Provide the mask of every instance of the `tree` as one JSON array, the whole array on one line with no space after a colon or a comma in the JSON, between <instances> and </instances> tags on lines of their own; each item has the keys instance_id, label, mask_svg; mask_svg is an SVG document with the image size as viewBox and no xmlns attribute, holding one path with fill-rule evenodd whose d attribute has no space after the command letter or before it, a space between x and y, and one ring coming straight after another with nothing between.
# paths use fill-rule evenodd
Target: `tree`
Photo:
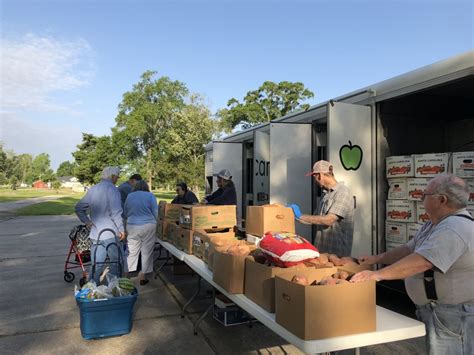
<instances>
[{"instance_id":1,"label":"tree","mask_svg":"<svg viewBox=\"0 0 474 355\"><path fill-rule=\"evenodd\" d=\"M116 129L129 139L131 143L144 159L146 167L146 175L150 186L152 186L152 179L156 174L156 170L160 168L153 163L153 156L159 155L160 143L167 130L178 113L184 106L184 99L188 92L186 86L182 83L178 81L173 81L166 77L161 77L157 78L157 73L153 71L147 71L141 76L141 80L133 86L133 90L124 94L122 101L119 106L119 112L116 118Z\"/></svg>"},{"instance_id":2,"label":"tree","mask_svg":"<svg viewBox=\"0 0 474 355\"><path fill-rule=\"evenodd\" d=\"M32 168L33 164L33 159L32 155L28 154L21 154L14 157L13 161L12 172L17 178L21 183L25 183L31 185L35 179Z\"/></svg>"},{"instance_id":3,"label":"tree","mask_svg":"<svg viewBox=\"0 0 474 355\"><path fill-rule=\"evenodd\" d=\"M298 82L293 83L286 81L276 83L269 81L265 81L258 89L247 93L242 103L232 97L227 104L227 108L219 110L217 114L221 121L221 128L228 132L232 131L236 126L241 125L245 129L286 115L294 111L308 109L311 105L300 103L315 96L314 93L304 87L304 83Z\"/></svg>"},{"instance_id":4,"label":"tree","mask_svg":"<svg viewBox=\"0 0 474 355\"><path fill-rule=\"evenodd\" d=\"M114 154L111 138L110 136L104 136L98 137L87 133L83 133L82 143L77 146L77 150L72 154L75 159L75 166L72 174L77 177L80 182L91 184L94 184L99 182L101 178L101 171L107 166L117 166L117 158Z\"/></svg>"},{"instance_id":5,"label":"tree","mask_svg":"<svg viewBox=\"0 0 474 355\"><path fill-rule=\"evenodd\" d=\"M203 102L202 98L195 94L190 97L189 101L182 111L177 114L167 135L163 143L164 150L168 161L166 165L173 181L166 179L171 184L181 181L185 181L190 186L197 190L204 185L204 160L205 154L204 147L212 138L213 133L216 131L216 122L212 120L210 111Z\"/></svg>"},{"instance_id":6,"label":"tree","mask_svg":"<svg viewBox=\"0 0 474 355\"><path fill-rule=\"evenodd\" d=\"M50 167L50 161L49 154L45 153L42 153L35 157L32 163L32 175L35 180L40 179L46 182L51 181L54 177L54 173Z\"/></svg>"},{"instance_id":7,"label":"tree","mask_svg":"<svg viewBox=\"0 0 474 355\"><path fill-rule=\"evenodd\" d=\"M63 161L59 166L56 172L57 177L72 176L74 175L74 163L72 163L68 161Z\"/></svg>"}]
</instances>

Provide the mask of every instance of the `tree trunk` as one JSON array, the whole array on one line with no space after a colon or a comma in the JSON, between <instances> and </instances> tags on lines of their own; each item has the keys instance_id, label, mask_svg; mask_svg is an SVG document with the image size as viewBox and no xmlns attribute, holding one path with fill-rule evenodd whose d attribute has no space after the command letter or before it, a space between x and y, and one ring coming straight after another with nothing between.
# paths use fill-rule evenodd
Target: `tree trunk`
<instances>
[{"instance_id":1,"label":"tree trunk","mask_svg":"<svg viewBox=\"0 0 474 355\"><path fill-rule=\"evenodd\" d=\"M151 164L152 166L151 148L149 148L147 152L147 156L146 158L147 162L146 164L147 176L148 180L149 188L152 189L152 185L153 175L152 177L153 171Z\"/></svg>"}]
</instances>

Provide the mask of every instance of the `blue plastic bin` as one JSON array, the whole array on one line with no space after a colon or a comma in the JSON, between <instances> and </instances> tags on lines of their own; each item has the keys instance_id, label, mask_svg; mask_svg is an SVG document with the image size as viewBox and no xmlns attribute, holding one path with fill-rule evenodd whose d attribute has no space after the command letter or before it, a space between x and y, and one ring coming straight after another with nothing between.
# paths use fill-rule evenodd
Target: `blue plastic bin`
<instances>
[{"instance_id":1,"label":"blue plastic bin","mask_svg":"<svg viewBox=\"0 0 474 355\"><path fill-rule=\"evenodd\" d=\"M133 308L138 296L136 288L131 295L112 298L104 300L95 300L75 298L80 311L80 326L82 337L86 339L93 339L127 334L131 331L133 323Z\"/></svg>"}]
</instances>

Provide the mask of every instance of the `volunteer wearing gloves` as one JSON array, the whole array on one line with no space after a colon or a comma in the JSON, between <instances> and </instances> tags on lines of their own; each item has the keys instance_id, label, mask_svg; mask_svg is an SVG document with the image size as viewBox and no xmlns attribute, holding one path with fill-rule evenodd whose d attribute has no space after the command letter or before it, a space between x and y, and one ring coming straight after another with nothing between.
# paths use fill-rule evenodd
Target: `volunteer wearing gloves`
<instances>
[{"instance_id":1,"label":"volunteer wearing gloves","mask_svg":"<svg viewBox=\"0 0 474 355\"><path fill-rule=\"evenodd\" d=\"M151 193L146 182L142 180L137 182L132 192L128 196L125 202L124 209L124 213L127 219L128 244L129 254L127 258L129 272L136 271L137 267L139 254L141 253L141 271L139 274L140 285L146 285L149 281L146 277L147 274L153 272L153 252L156 239L156 225L158 217L158 207L155 196Z\"/></svg>"},{"instance_id":2,"label":"volunteer wearing gloves","mask_svg":"<svg viewBox=\"0 0 474 355\"><path fill-rule=\"evenodd\" d=\"M193 192L189 190L186 183L182 182L181 182L176 185L176 189L177 195L172 201L171 204L182 204L191 205L199 203L199 202L196 196Z\"/></svg>"},{"instance_id":3,"label":"volunteer wearing gloves","mask_svg":"<svg viewBox=\"0 0 474 355\"><path fill-rule=\"evenodd\" d=\"M120 193L115 185L120 175L120 169L116 167L106 167L102 172L102 178L101 182L90 188L84 197L76 204L75 209L76 214L83 223L91 230L89 236L92 241L91 254L91 260L92 264L97 263L94 275L90 274L89 277L93 277L97 284L107 256L109 257L110 265L110 273L115 275L121 278L120 270L124 268L122 264L119 268L119 261L124 259L120 246L112 245L116 243L115 235L122 241L125 240ZM100 232L105 229L112 229L116 234L108 231L101 234L99 243L97 243Z\"/></svg>"},{"instance_id":4,"label":"volunteer wearing gloves","mask_svg":"<svg viewBox=\"0 0 474 355\"><path fill-rule=\"evenodd\" d=\"M301 215L298 220L305 224L314 224L318 226L315 241L315 245L321 252L335 254L338 256L351 256L353 240L354 219L354 201L353 196L349 188L342 182L337 182L334 176L332 164L328 161L320 160L313 165L313 170L305 176L313 176L315 182L325 191L319 205L318 215Z\"/></svg>"},{"instance_id":5,"label":"volunteer wearing gloves","mask_svg":"<svg viewBox=\"0 0 474 355\"><path fill-rule=\"evenodd\" d=\"M218 174L213 175L217 177L217 182L218 188L215 192L207 196L200 202L204 204L217 205L237 205L237 196L235 186L232 180L231 172L227 169L223 169Z\"/></svg>"}]
</instances>

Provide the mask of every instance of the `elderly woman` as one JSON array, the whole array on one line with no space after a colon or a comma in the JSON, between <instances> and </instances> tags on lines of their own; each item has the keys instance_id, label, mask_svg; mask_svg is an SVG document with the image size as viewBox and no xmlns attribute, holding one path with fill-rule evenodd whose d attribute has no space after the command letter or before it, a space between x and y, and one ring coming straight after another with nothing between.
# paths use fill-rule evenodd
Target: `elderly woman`
<instances>
[{"instance_id":1,"label":"elderly woman","mask_svg":"<svg viewBox=\"0 0 474 355\"><path fill-rule=\"evenodd\" d=\"M149 281L145 276L153 271L153 251L156 238L156 226L158 215L158 207L155 196L151 193L146 182L142 180L136 183L132 192L128 195L124 205L124 214L127 220L128 244L129 254L127 258L129 272L133 272L137 270L138 258L141 252L141 272L139 273L140 285L146 285Z\"/></svg>"},{"instance_id":2,"label":"elderly woman","mask_svg":"<svg viewBox=\"0 0 474 355\"><path fill-rule=\"evenodd\" d=\"M75 205L75 211L80 220L91 230L89 235L92 242L91 252L92 260L92 265L97 262L94 274L89 276L98 282L100 274L103 269L105 261L108 255L110 263L110 273L120 277L123 270L123 264L119 269L119 262L123 257L120 243L114 245L116 242L115 236L118 236L121 241L125 239L124 229L121 216L122 212L120 193L115 185L120 174L120 169L116 167L106 167L102 173L102 178L101 182L90 188L84 197ZM106 229L114 230L114 233L107 231L101 234L99 242L98 239L100 232Z\"/></svg>"}]
</instances>

